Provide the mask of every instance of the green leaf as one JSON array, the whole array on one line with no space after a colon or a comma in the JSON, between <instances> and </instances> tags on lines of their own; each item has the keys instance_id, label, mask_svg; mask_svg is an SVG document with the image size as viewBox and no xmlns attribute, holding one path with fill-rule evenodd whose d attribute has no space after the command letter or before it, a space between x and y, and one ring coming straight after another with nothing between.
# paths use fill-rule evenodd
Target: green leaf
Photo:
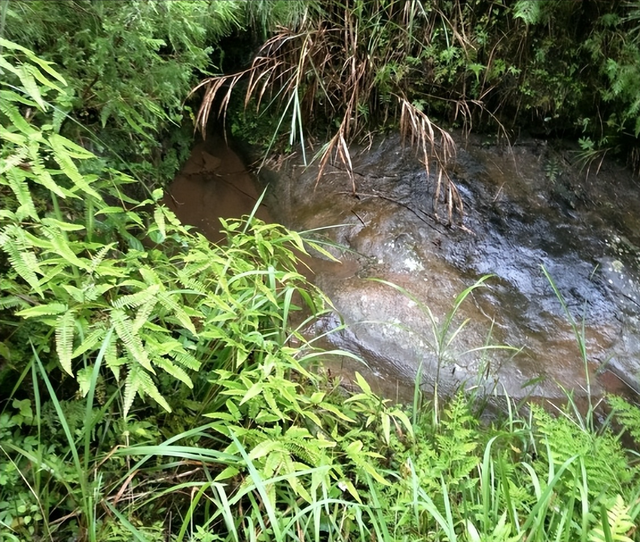
<instances>
[{"instance_id":1,"label":"green leaf","mask_svg":"<svg viewBox=\"0 0 640 542\"><path fill-rule=\"evenodd\" d=\"M276 451L281 452L285 452L287 451L282 444L276 441L272 440L266 440L261 442L250 451L249 456L250 459L255 460L270 454Z\"/></svg>"},{"instance_id":2,"label":"green leaf","mask_svg":"<svg viewBox=\"0 0 640 542\"><path fill-rule=\"evenodd\" d=\"M76 377L80 390L81 394L83 398L87 395L90 389L93 369L93 366L87 366L77 371Z\"/></svg>"},{"instance_id":3,"label":"green leaf","mask_svg":"<svg viewBox=\"0 0 640 542\"><path fill-rule=\"evenodd\" d=\"M76 224L68 222L64 222L50 217L45 217L41 221L44 225L53 227L62 231L68 232L75 231L80 231L85 229L85 226L80 224Z\"/></svg>"},{"instance_id":4,"label":"green leaf","mask_svg":"<svg viewBox=\"0 0 640 542\"><path fill-rule=\"evenodd\" d=\"M143 345L139 336L134 332L132 323L122 310L116 309L111 312L111 320L115 328L116 333L133 359L137 361L140 365L150 372L154 372L146 350Z\"/></svg>"},{"instance_id":5,"label":"green leaf","mask_svg":"<svg viewBox=\"0 0 640 542\"><path fill-rule=\"evenodd\" d=\"M161 395L156 386L153 382L150 375L139 365L135 364L129 364L129 373L125 383L124 406L124 416L127 416L137 394L147 394L168 412L171 412L171 409L165 398Z\"/></svg>"},{"instance_id":6,"label":"green leaf","mask_svg":"<svg viewBox=\"0 0 640 542\"><path fill-rule=\"evenodd\" d=\"M58 318L55 332L56 342L56 349L62 368L69 374L73 376L71 362L72 356L75 325L75 310L68 310Z\"/></svg>"},{"instance_id":7,"label":"green leaf","mask_svg":"<svg viewBox=\"0 0 640 542\"><path fill-rule=\"evenodd\" d=\"M244 395L239 405L241 405L245 403L261 393L263 389L263 385L260 381L252 385L247 391Z\"/></svg>"},{"instance_id":8,"label":"green leaf","mask_svg":"<svg viewBox=\"0 0 640 542\"><path fill-rule=\"evenodd\" d=\"M98 193L91 187L84 176L80 173L72 159L72 153L69 149L81 148L58 134L51 134L49 137L54 159L58 164L63 172L73 181L76 189L81 191L85 194L100 200L102 199ZM83 149L85 154L83 155L77 152L73 153L73 157L82 158L94 157L94 155Z\"/></svg>"},{"instance_id":9,"label":"green leaf","mask_svg":"<svg viewBox=\"0 0 640 542\"><path fill-rule=\"evenodd\" d=\"M65 304L56 302L43 305L39 305L25 309L16 313L16 315L25 318L25 319L30 318L48 315L54 315L62 313L68 310L68 306Z\"/></svg>"}]
</instances>

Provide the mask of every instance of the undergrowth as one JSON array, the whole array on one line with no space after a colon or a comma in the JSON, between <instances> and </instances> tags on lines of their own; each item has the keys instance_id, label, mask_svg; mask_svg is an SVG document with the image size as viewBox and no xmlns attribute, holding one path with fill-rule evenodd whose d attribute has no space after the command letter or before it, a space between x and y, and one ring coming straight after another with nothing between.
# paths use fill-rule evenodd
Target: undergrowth
<instances>
[{"instance_id":1,"label":"undergrowth","mask_svg":"<svg viewBox=\"0 0 640 542\"><path fill-rule=\"evenodd\" d=\"M302 334L304 305L312 319L328 307L326 299L297 272L295 250L303 251L310 242L278 225L267 225L251 217L223 223L228 243L217 247L182 225L160 202L161 191L141 203L123 195L129 176L108 167L85 148L61 135L54 106L65 93L65 80L55 66L15 43L1 40L3 76L0 92L0 244L1 292L0 303L0 385L3 399L0 417L0 540L279 541L522 540L639 541L640 489L637 452L623 445L623 435L638 445L639 408L612 397L612 415L602 428L584 422L575 408L554 417L535 405L519 412L509 401L508 415L489 424L480 423L477 402L462 392L436 404L420 399L414 411L376 396L363 378L356 374L357 393L348 393L314 369L327 353L315 350Z\"/></svg>"}]
</instances>

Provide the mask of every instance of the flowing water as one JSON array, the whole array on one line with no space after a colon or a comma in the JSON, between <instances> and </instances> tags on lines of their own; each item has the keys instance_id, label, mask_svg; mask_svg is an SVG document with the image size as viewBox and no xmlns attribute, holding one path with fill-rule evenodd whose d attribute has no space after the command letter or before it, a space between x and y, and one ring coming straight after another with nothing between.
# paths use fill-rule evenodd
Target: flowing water
<instances>
[{"instance_id":1,"label":"flowing water","mask_svg":"<svg viewBox=\"0 0 640 542\"><path fill-rule=\"evenodd\" d=\"M433 184L411 150L391 136L353 154L357 197L351 192L351 180L343 168L328 166L319 181L317 167L305 167L292 157L277 171L263 171L260 182L268 184L267 208L258 209L259 216L301 230L342 225L325 231L322 237L345 248L333 250L342 262L337 264L318 257L311 259L312 278L333 302L339 313L318 323L316 332L331 330L344 321L346 329L328 335L329 344L356 353L368 363L368 372L351 365L345 370L359 370L377 378L378 388L388 395L406 396L421 366L423 387L432 387L436 379L443 388L478 385L517 397L560 398L565 388L582 397L590 384L594 395L637 386L640 371L640 183L623 167L606 162L597 176L569 167L570 152L553 150L540 140L524 140L513 146L488 144L479 138L459 139L457 160L449 168L465 203L464 228L445 226L432 218ZM217 216L229 217L251 212L258 193L242 161L218 137L195 148L191 159L173 184L166 201L184 222L198 226L211 240L219 240ZM427 305L441 327L458 294L486 274L494 275L470 294L454 317L452 331L467 320L464 330L442 348L440 357L433 356L434 326L421 304ZM573 330L542 269L548 271L585 336L589 379ZM373 279L387 280L411 293L414 300L389 285ZM476 350L487 345L508 345L513 349Z\"/></svg>"}]
</instances>

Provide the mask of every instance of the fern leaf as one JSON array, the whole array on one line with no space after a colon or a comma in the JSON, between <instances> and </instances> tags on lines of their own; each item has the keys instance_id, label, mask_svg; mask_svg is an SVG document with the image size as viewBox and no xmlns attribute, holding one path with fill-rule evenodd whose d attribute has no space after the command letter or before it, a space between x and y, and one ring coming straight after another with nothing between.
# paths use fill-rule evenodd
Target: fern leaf
<instances>
[{"instance_id":1,"label":"fern leaf","mask_svg":"<svg viewBox=\"0 0 640 542\"><path fill-rule=\"evenodd\" d=\"M11 125L16 127L21 133L29 137L38 132L24 119L24 118L20 113L17 107L5 100L0 100L0 111L8 117ZM0 56L0 67L6 68L10 65Z\"/></svg>"},{"instance_id":2,"label":"fern leaf","mask_svg":"<svg viewBox=\"0 0 640 542\"><path fill-rule=\"evenodd\" d=\"M11 295L4 297L0 298L0 308L2 310L11 308L28 306L28 302L24 299L16 295Z\"/></svg>"},{"instance_id":3,"label":"fern leaf","mask_svg":"<svg viewBox=\"0 0 640 542\"><path fill-rule=\"evenodd\" d=\"M146 351L138 334L134 332L132 323L124 312L119 309L111 311L111 320L115 328L117 334L130 356L148 371L153 373L154 371Z\"/></svg>"},{"instance_id":4,"label":"fern leaf","mask_svg":"<svg viewBox=\"0 0 640 542\"><path fill-rule=\"evenodd\" d=\"M67 238L61 231L54 228L47 228L43 228L43 233L51 242L53 251L71 265L89 271L90 267L86 262L79 259L72 249L70 244Z\"/></svg>"},{"instance_id":5,"label":"fern leaf","mask_svg":"<svg viewBox=\"0 0 640 542\"><path fill-rule=\"evenodd\" d=\"M73 309L66 312L58 317L55 333L56 343L56 349L62 368L69 374L73 376L71 364L72 355L75 324L75 312Z\"/></svg>"},{"instance_id":6,"label":"fern leaf","mask_svg":"<svg viewBox=\"0 0 640 542\"><path fill-rule=\"evenodd\" d=\"M0 100L4 100L8 102L17 103L30 107L34 107L37 105L34 101L27 98L13 91L4 89L5 90L0 90Z\"/></svg>"},{"instance_id":7,"label":"fern leaf","mask_svg":"<svg viewBox=\"0 0 640 542\"><path fill-rule=\"evenodd\" d=\"M153 382L149 374L139 365L134 363L129 365L129 372L125 383L124 404L124 416L126 417L131 407L136 396L146 394L151 397L167 411L172 412L170 407Z\"/></svg>"},{"instance_id":8,"label":"fern leaf","mask_svg":"<svg viewBox=\"0 0 640 542\"><path fill-rule=\"evenodd\" d=\"M113 301L112 306L117 309L128 308L136 308L155 298L161 287L157 284L153 284L144 290L128 295L123 296Z\"/></svg>"},{"instance_id":9,"label":"fern leaf","mask_svg":"<svg viewBox=\"0 0 640 542\"><path fill-rule=\"evenodd\" d=\"M0 174L4 173L10 169L24 163L27 154L24 148L16 149L16 153L0 159ZM0 140L8 141L18 146L22 146L26 144L26 138L19 134L7 131L4 127L0 126ZM0 182L2 182L1 177Z\"/></svg>"},{"instance_id":10,"label":"fern leaf","mask_svg":"<svg viewBox=\"0 0 640 542\"><path fill-rule=\"evenodd\" d=\"M67 232L76 231L80 231L85 229L84 225L60 221L51 217L47 217L43 218L41 222L45 225L52 228L56 228L62 231Z\"/></svg>"},{"instance_id":11,"label":"fern leaf","mask_svg":"<svg viewBox=\"0 0 640 542\"><path fill-rule=\"evenodd\" d=\"M160 206L156 206L154 213L154 220L158 228L160 235L160 242L163 242L166 238L166 230L165 217L162 209Z\"/></svg>"},{"instance_id":12,"label":"fern leaf","mask_svg":"<svg viewBox=\"0 0 640 542\"><path fill-rule=\"evenodd\" d=\"M110 340L105 351L105 362L107 366L112 372L117 382L121 381L120 380L120 369L127 361L123 358L118 358L118 347L115 338L112 334Z\"/></svg>"},{"instance_id":13,"label":"fern leaf","mask_svg":"<svg viewBox=\"0 0 640 542\"><path fill-rule=\"evenodd\" d=\"M115 245L115 243L110 243L112 244L104 245L91 259L90 272L95 273L98 268L105 258L109 252Z\"/></svg>"},{"instance_id":14,"label":"fern leaf","mask_svg":"<svg viewBox=\"0 0 640 542\"><path fill-rule=\"evenodd\" d=\"M100 195L91 187L83 175L80 173L72 159L71 155L67 148L70 142L65 138L56 134L51 134L49 140L53 153L54 160L57 162L64 174L72 180L76 189L81 191L90 196L94 197L99 200L101 199Z\"/></svg>"},{"instance_id":15,"label":"fern leaf","mask_svg":"<svg viewBox=\"0 0 640 542\"><path fill-rule=\"evenodd\" d=\"M147 267L140 267L139 271L143 279L146 283L150 285L154 284L161 285L162 281L157 274L151 269Z\"/></svg>"},{"instance_id":16,"label":"fern leaf","mask_svg":"<svg viewBox=\"0 0 640 542\"><path fill-rule=\"evenodd\" d=\"M18 168L13 168L6 172L7 179L9 180L9 186L18 200L19 206L15 212L18 220L23 221L27 216L38 222L39 218L29 188L26 182L26 175Z\"/></svg>"},{"instance_id":17,"label":"fern leaf","mask_svg":"<svg viewBox=\"0 0 640 542\"><path fill-rule=\"evenodd\" d=\"M104 338L106 332L104 328L100 328L91 332L73 352L72 351L71 358L73 359L87 352L87 351L94 350L99 342Z\"/></svg>"},{"instance_id":18,"label":"fern leaf","mask_svg":"<svg viewBox=\"0 0 640 542\"><path fill-rule=\"evenodd\" d=\"M0 46L13 51L19 51L25 54L30 60L44 69L50 75L66 86L67 84L63 76L51 67L53 63L39 58L34 52L16 43L0 37ZM14 72L14 69L10 70Z\"/></svg>"},{"instance_id":19,"label":"fern leaf","mask_svg":"<svg viewBox=\"0 0 640 542\"><path fill-rule=\"evenodd\" d=\"M169 355L178 363L184 367L195 371L199 370L202 364L195 357L181 349L172 351Z\"/></svg>"},{"instance_id":20,"label":"fern leaf","mask_svg":"<svg viewBox=\"0 0 640 542\"><path fill-rule=\"evenodd\" d=\"M7 236L0 236L0 245L7 254L10 263L12 267L19 276L28 283L31 288L42 297L44 296L35 272L41 273L36 257L33 253L20 250L15 241Z\"/></svg>"},{"instance_id":21,"label":"fern leaf","mask_svg":"<svg viewBox=\"0 0 640 542\"><path fill-rule=\"evenodd\" d=\"M188 375L184 370L173 363L169 360L163 357L159 357L154 360L154 364L159 367L172 376L179 380L185 384L191 389L193 388L193 384L191 379Z\"/></svg>"},{"instance_id":22,"label":"fern leaf","mask_svg":"<svg viewBox=\"0 0 640 542\"><path fill-rule=\"evenodd\" d=\"M191 332L194 336L197 335L196 329L191 320L183 308L166 292L160 292L158 295L158 300L163 307L172 312L182 326Z\"/></svg>"},{"instance_id":23,"label":"fern leaf","mask_svg":"<svg viewBox=\"0 0 640 542\"><path fill-rule=\"evenodd\" d=\"M608 509L603 506L603 516L601 519L604 525L609 528L605 534L605 527L597 527L591 530L589 534L589 538L590 542L607 542L611 541L620 542L633 542L633 540L627 535L635 529L635 525L629 513L629 507L625 505L623 498L617 494L614 504Z\"/></svg>"},{"instance_id":24,"label":"fern leaf","mask_svg":"<svg viewBox=\"0 0 640 542\"><path fill-rule=\"evenodd\" d=\"M151 298L144 303L139 309L136 315L135 319L133 323L133 329L135 333L147 322L155 307L158 301L154 298Z\"/></svg>"},{"instance_id":25,"label":"fern leaf","mask_svg":"<svg viewBox=\"0 0 640 542\"><path fill-rule=\"evenodd\" d=\"M518 0L514 6L513 11L513 17L516 19L521 19L528 25L533 25L539 23L541 16L541 11L540 0Z\"/></svg>"},{"instance_id":26,"label":"fern leaf","mask_svg":"<svg viewBox=\"0 0 640 542\"><path fill-rule=\"evenodd\" d=\"M25 91L28 96L38 104L40 110L45 111L47 110L47 105L44 101L40 92L40 88L37 83L33 75L33 70L38 71L37 68L29 69L33 68L27 64L22 64L18 69L18 75Z\"/></svg>"},{"instance_id":27,"label":"fern leaf","mask_svg":"<svg viewBox=\"0 0 640 542\"><path fill-rule=\"evenodd\" d=\"M50 80L45 77L37 67L38 66L25 64L23 66L29 73L32 77L38 81L44 86L49 88L54 89L61 93L65 91L59 86L54 83ZM46 66L45 61L41 61L37 63L41 66ZM37 59L36 55L30 56L31 60ZM47 108L43 107L43 111Z\"/></svg>"},{"instance_id":28,"label":"fern leaf","mask_svg":"<svg viewBox=\"0 0 640 542\"><path fill-rule=\"evenodd\" d=\"M640 408L619 397L611 396L608 400L615 412L616 417L616 421L622 425L626 429L637 444L640 444Z\"/></svg>"}]
</instances>

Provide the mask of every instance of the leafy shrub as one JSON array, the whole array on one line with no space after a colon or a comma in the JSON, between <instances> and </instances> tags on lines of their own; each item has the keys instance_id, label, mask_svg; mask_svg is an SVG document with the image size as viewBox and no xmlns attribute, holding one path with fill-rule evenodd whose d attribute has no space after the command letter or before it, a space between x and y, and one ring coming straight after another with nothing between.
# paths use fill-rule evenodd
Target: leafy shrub
<instances>
[{"instance_id":1,"label":"leafy shrub","mask_svg":"<svg viewBox=\"0 0 640 542\"><path fill-rule=\"evenodd\" d=\"M68 84L64 101L57 104L62 113L69 113L75 122L65 122L62 134L109 160L111 166L127 170L151 185L170 179L190 148L192 135L187 131L179 132L178 127L189 120L189 109L184 109L184 99L197 73L208 72L217 41L242 25L243 6L236 2L177 2L171 1L100 3L84 0L58 2L12 0L3 4L6 18L3 37L28 46L42 59L55 62Z\"/></svg>"}]
</instances>

